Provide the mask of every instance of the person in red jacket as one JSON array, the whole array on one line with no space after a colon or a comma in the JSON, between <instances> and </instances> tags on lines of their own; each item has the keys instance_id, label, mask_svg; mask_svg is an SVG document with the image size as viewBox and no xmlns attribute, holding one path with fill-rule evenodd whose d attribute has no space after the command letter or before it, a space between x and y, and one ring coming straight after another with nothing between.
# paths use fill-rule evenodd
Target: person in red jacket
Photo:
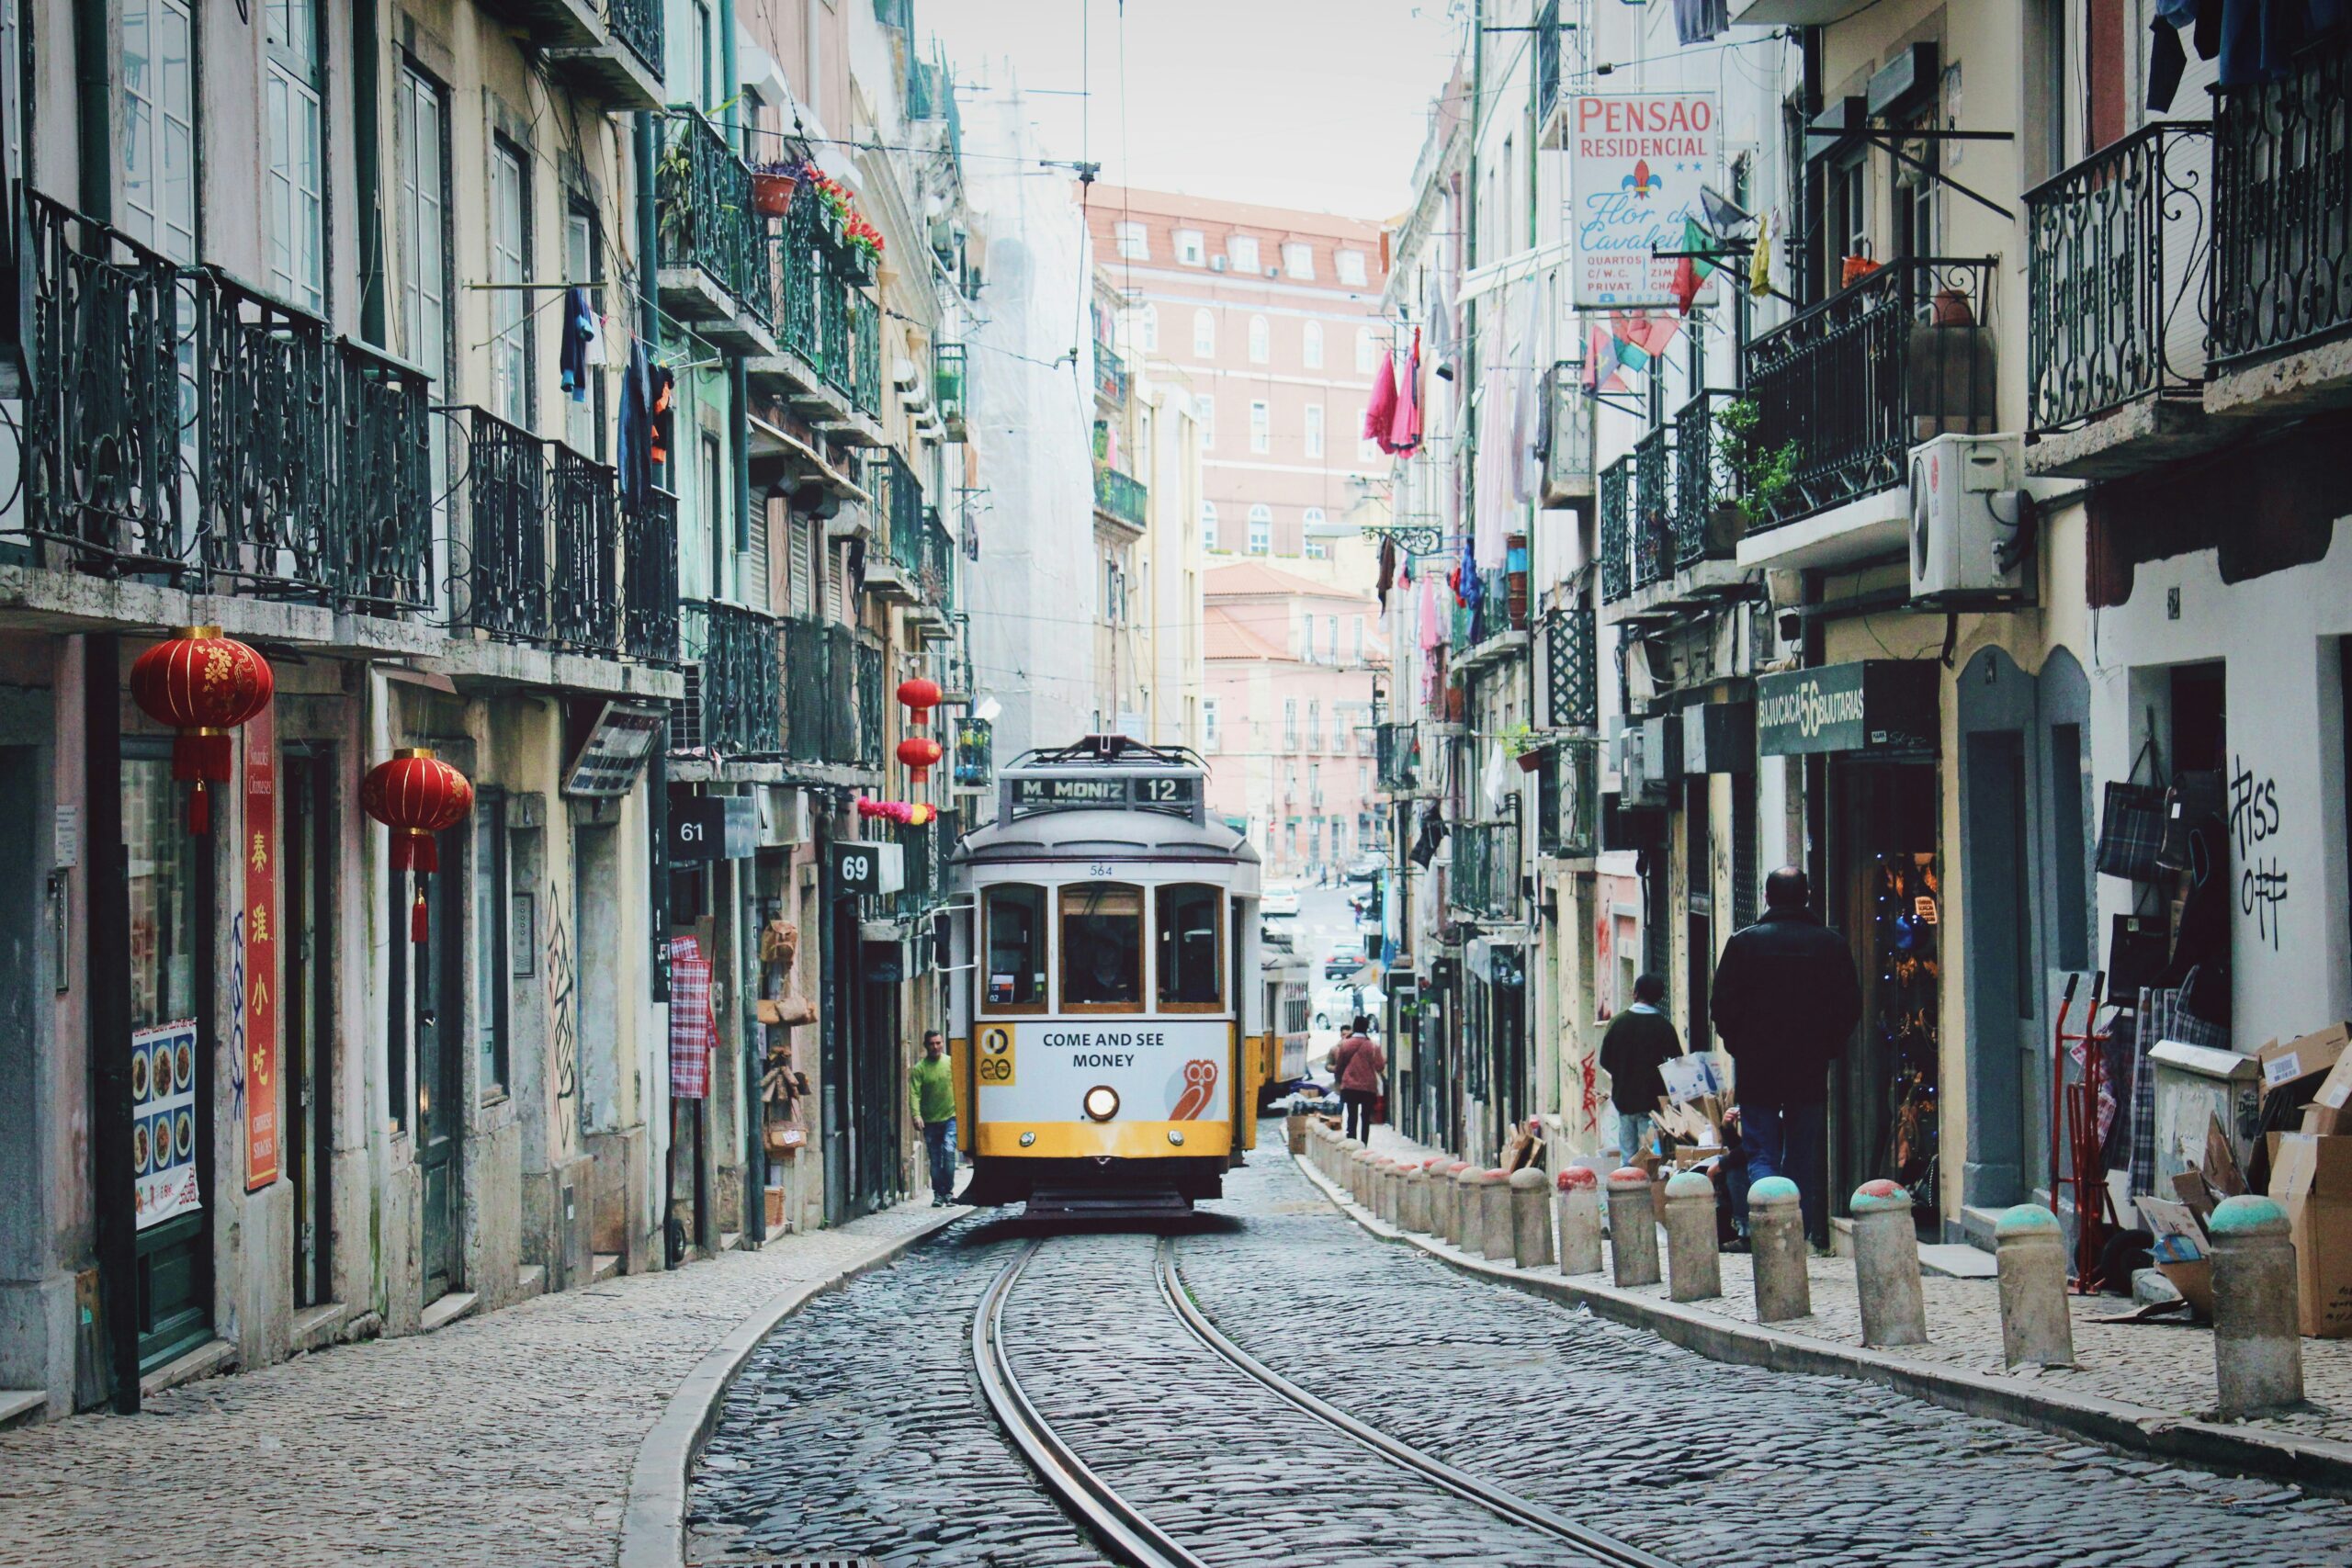
<instances>
[{"instance_id":1,"label":"person in red jacket","mask_svg":"<svg viewBox=\"0 0 2352 1568\"><path fill-rule=\"evenodd\" d=\"M1369 1035L1369 1019L1360 1014L1351 1020L1349 1034L1339 1043L1332 1059L1343 1108L1345 1135L1368 1143L1374 1107L1381 1092L1381 1077L1387 1064L1381 1047Z\"/></svg>"}]
</instances>

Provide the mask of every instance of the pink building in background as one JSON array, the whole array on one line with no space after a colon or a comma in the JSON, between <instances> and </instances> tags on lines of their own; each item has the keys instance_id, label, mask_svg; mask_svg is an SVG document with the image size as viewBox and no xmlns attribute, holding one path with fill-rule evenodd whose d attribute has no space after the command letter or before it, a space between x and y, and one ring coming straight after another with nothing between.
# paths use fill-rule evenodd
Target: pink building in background
<instances>
[{"instance_id":1,"label":"pink building in background","mask_svg":"<svg viewBox=\"0 0 2352 1568\"><path fill-rule=\"evenodd\" d=\"M1211 813L1245 827L1271 878L1298 877L1319 866L1340 867L1379 846L1382 824L1374 805L1373 721L1387 663L1375 602L1254 561L1212 568L1204 577L1205 679L1202 744L1210 768L1206 797Z\"/></svg>"},{"instance_id":2,"label":"pink building in background","mask_svg":"<svg viewBox=\"0 0 2352 1568\"><path fill-rule=\"evenodd\" d=\"M1358 497L1356 480L1386 476L1385 459L1361 441L1363 412L1390 329L1377 312L1385 279L1379 224L1351 219L1123 187L1095 186L1088 198L1089 218L1098 264L1121 298L1126 317L1124 351L1191 382L1202 431L1204 483L1203 539L1210 552L1311 561L1327 556L1317 527L1340 525Z\"/></svg>"}]
</instances>

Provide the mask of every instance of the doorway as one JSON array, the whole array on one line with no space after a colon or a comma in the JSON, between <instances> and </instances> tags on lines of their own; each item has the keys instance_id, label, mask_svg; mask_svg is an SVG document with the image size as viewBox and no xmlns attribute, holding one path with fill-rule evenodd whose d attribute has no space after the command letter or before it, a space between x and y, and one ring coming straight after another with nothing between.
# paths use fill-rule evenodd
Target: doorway
<instances>
[{"instance_id":1,"label":"doorway","mask_svg":"<svg viewBox=\"0 0 2352 1568\"><path fill-rule=\"evenodd\" d=\"M174 782L168 742L142 738L124 741L121 785L129 917L132 1156L138 1193L134 1253L140 1369L147 1371L204 1343L211 1336L212 1264L208 1208L214 1195L212 1163L212 965L203 957L211 949L213 878L209 840L192 839L184 827L182 788Z\"/></svg>"},{"instance_id":2,"label":"doorway","mask_svg":"<svg viewBox=\"0 0 2352 1568\"><path fill-rule=\"evenodd\" d=\"M332 888L334 766L326 751L289 744L283 749L281 763L283 818L281 838L283 986L287 1111L287 1172L294 1198L293 1302L298 1308L321 1305L334 1299L332 1266L333 1053L333 956L335 945Z\"/></svg>"},{"instance_id":3,"label":"doorway","mask_svg":"<svg viewBox=\"0 0 2352 1568\"><path fill-rule=\"evenodd\" d=\"M2026 1149L2026 1097L2022 1078L2023 1049L2036 1043L2034 992L2036 968L2029 864L2026 752L2021 732L2004 729L1965 736L1969 1039L1967 1043L1969 1154L1962 1174L1962 1203L1983 1207L2003 1207L2021 1201Z\"/></svg>"},{"instance_id":4,"label":"doorway","mask_svg":"<svg viewBox=\"0 0 2352 1568\"><path fill-rule=\"evenodd\" d=\"M463 864L467 836L462 826L437 835L441 872L423 879L429 939L420 943L407 941L413 894L405 876L392 881L394 986L413 980L407 990L414 1065L414 1145L419 1180L422 1302L428 1305L463 1283L461 1212L463 1111L462 898L454 896L455 868Z\"/></svg>"}]
</instances>

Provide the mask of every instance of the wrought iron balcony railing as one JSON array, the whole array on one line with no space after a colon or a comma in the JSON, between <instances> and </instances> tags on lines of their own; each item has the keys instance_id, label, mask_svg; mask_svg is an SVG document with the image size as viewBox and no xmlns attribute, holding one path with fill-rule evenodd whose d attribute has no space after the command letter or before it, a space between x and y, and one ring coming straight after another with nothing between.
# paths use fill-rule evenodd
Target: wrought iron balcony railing
<instances>
[{"instance_id":1,"label":"wrought iron balcony railing","mask_svg":"<svg viewBox=\"0 0 2352 1568\"><path fill-rule=\"evenodd\" d=\"M613 39L627 47L647 69L658 76L664 71L663 48L663 7L661 0L604 0L607 29Z\"/></svg>"},{"instance_id":2,"label":"wrought iron balcony railing","mask_svg":"<svg viewBox=\"0 0 2352 1568\"><path fill-rule=\"evenodd\" d=\"M1598 544L1600 590L1603 604L1618 603L1629 596L1632 590L1631 531L1629 520L1631 468L1631 457L1622 457L1600 471L1599 485Z\"/></svg>"},{"instance_id":3,"label":"wrought iron balcony railing","mask_svg":"<svg viewBox=\"0 0 2352 1568\"><path fill-rule=\"evenodd\" d=\"M2027 192L2029 254L2028 428L2036 434L2058 430L2148 396L2197 395L2207 366L2207 311L2213 230L2208 210L2214 131L2211 124L2162 122L2146 126Z\"/></svg>"},{"instance_id":4,"label":"wrought iron balcony railing","mask_svg":"<svg viewBox=\"0 0 2352 1568\"><path fill-rule=\"evenodd\" d=\"M1554 754L1559 812L1555 854L1571 859L1589 858L1600 852L1600 807L1602 742L1596 737L1575 736L1559 742Z\"/></svg>"},{"instance_id":5,"label":"wrought iron balcony railing","mask_svg":"<svg viewBox=\"0 0 2352 1568\"><path fill-rule=\"evenodd\" d=\"M854 400L859 380L855 360L862 300L829 265L821 265L816 282L819 313L820 358L819 367L826 385L846 400Z\"/></svg>"},{"instance_id":6,"label":"wrought iron balcony railing","mask_svg":"<svg viewBox=\"0 0 2352 1568\"><path fill-rule=\"evenodd\" d=\"M673 105L662 120L662 147L656 169L657 218L662 261L695 267L744 310L764 324L773 318L774 305L768 222L753 209L751 170L730 148L724 134L698 110Z\"/></svg>"},{"instance_id":7,"label":"wrought iron balcony railing","mask_svg":"<svg viewBox=\"0 0 2352 1568\"><path fill-rule=\"evenodd\" d=\"M1597 650L1597 616L1589 603L1580 597L1575 603L1552 609L1544 622L1544 683L1548 702L1547 727L1555 729L1590 730L1599 724L1599 667Z\"/></svg>"},{"instance_id":8,"label":"wrought iron balcony railing","mask_svg":"<svg viewBox=\"0 0 2352 1568\"><path fill-rule=\"evenodd\" d=\"M1455 908L1495 921L1514 921L1521 918L1520 828L1516 820L1459 824L1451 838L1452 855L1449 902Z\"/></svg>"},{"instance_id":9,"label":"wrought iron balcony railing","mask_svg":"<svg viewBox=\"0 0 2352 1568\"><path fill-rule=\"evenodd\" d=\"M2276 81L2222 90L2218 94L2213 135L2215 226L2211 317L2212 361L2222 367L2330 339L2352 328L2352 44L2339 39L2314 50L2294 73Z\"/></svg>"},{"instance_id":10,"label":"wrought iron balcony railing","mask_svg":"<svg viewBox=\"0 0 2352 1568\"><path fill-rule=\"evenodd\" d=\"M1674 502L1671 518L1673 570L1685 570L1708 558L1729 558L1736 550L1737 533L1736 524L1741 501L1729 451L1735 437L1719 417L1726 406L1741 401L1741 393L1704 389L1692 396L1676 414L1673 441Z\"/></svg>"},{"instance_id":11,"label":"wrought iron balcony railing","mask_svg":"<svg viewBox=\"0 0 2352 1568\"><path fill-rule=\"evenodd\" d=\"M1418 725L1411 722L1384 723L1374 727L1376 783L1381 791L1396 793L1411 791L1417 787L1421 757Z\"/></svg>"},{"instance_id":12,"label":"wrought iron balcony railing","mask_svg":"<svg viewBox=\"0 0 2352 1568\"><path fill-rule=\"evenodd\" d=\"M922 918L947 900L950 889L949 862L956 839L956 814L944 809L932 822L922 825L895 825L891 830L893 840L901 847L905 876L899 890L876 900L888 916L905 920Z\"/></svg>"},{"instance_id":13,"label":"wrought iron balcony railing","mask_svg":"<svg viewBox=\"0 0 2352 1568\"><path fill-rule=\"evenodd\" d=\"M933 347L933 391L939 414L949 439L962 441L966 434L967 367L966 347L962 343L938 343Z\"/></svg>"},{"instance_id":14,"label":"wrought iron balcony railing","mask_svg":"<svg viewBox=\"0 0 2352 1568\"><path fill-rule=\"evenodd\" d=\"M1905 258L1892 262L1754 340L1746 348L1747 390L1760 410L1757 436L1766 452L1794 445L1793 479L1776 498L1759 502L1749 531L1774 527L1904 482L1909 448L1941 433L1991 433L1996 416L1993 341L1985 326L1994 259Z\"/></svg>"},{"instance_id":15,"label":"wrought iron balcony railing","mask_svg":"<svg viewBox=\"0 0 2352 1568\"><path fill-rule=\"evenodd\" d=\"M822 309L820 296L839 284L820 240L823 231L817 200L808 196L795 198L771 238L771 269L775 302L773 322L784 349L821 371L823 360Z\"/></svg>"},{"instance_id":16,"label":"wrought iron balcony railing","mask_svg":"<svg viewBox=\"0 0 2352 1568\"><path fill-rule=\"evenodd\" d=\"M478 407L463 411L467 427L465 464L469 506L467 593L461 623L504 639L548 641L552 626L547 584L548 480L543 443L531 434Z\"/></svg>"},{"instance_id":17,"label":"wrought iron balcony railing","mask_svg":"<svg viewBox=\"0 0 2352 1568\"><path fill-rule=\"evenodd\" d=\"M878 419L881 412L880 308L875 300L857 291L854 287L844 282L841 286L854 301L853 346L854 367L851 395L854 407L869 417ZM960 406L956 433L960 436Z\"/></svg>"},{"instance_id":18,"label":"wrought iron balcony railing","mask_svg":"<svg viewBox=\"0 0 2352 1568\"><path fill-rule=\"evenodd\" d=\"M458 411L465 434L464 468L468 518L460 623L502 639L534 642L594 655L634 651L637 638L652 648L675 615L674 501L649 502L650 517L630 519L629 566L643 601L624 604L620 558L624 541L616 471L555 442L545 441L478 407ZM666 568L643 558L665 544L673 556Z\"/></svg>"},{"instance_id":19,"label":"wrought iron balcony railing","mask_svg":"<svg viewBox=\"0 0 2352 1568\"><path fill-rule=\"evenodd\" d=\"M844 761L861 766L879 768L883 760L886 732L885 721L884 656L881 648L854 637L848 642L854 658L854 678L855 725L854 731L844 731Z\"/></svg>"},{"instance_id":20,"label":"wrought iron balcony railing","mask_svg":"<svg viewBox=\"0 0 2352 1568\"><path fill-rule=\"evenodd\" d=\"M919 577L922 566L924 502L921 487L911 468L895 449L876 457L868 465L867 490L873 497L875 517L888 529L885 544L889 560L911 578Z\"/></svg>"},{"instance_id":21,"label":"wrought iron balcony railing","mask_svg":"<svg viewBox=\"0 0 2352 1568\"><path fill-rule=\"evenodd\" d=\"M680 611L678 587L678 551L675 496L665 491L650 490L640 502L622 505L623 566L621 587L621 650L632 659L674 664L680 658Z\"/></svg>"},{"instance_id":22,"label":"wrought iron balcony railing","mask_svg":"<svg viewBox=\"0 0 2352 1568\"><path fill-rule=\"evenodd\" d=\"M1115 406L1125 404L1128 394L1129 378L1123 357L1107 343L1098 338L1093 344L1094 364L1094 386L1097 398L1107 404Z\"/></svg>"},{"instance_id":23,"label":"wrought iron balcony railing","mask_svg":"<svg viewBox=\"0 0 2352 1568\"><path fill-rule=\"evenodd\" d=\"M1672 424L1661 424L1640 438L1633 448L1634 478L1632 510L1633 588L1637 592L1673 576L1676 553L1673 534L1675 505L1672 480L1675 464Z\"/></svg>"},{"instance_id":24,"label":"wrought iron balcony railing","mask_svg":"<svg viewBox=\"0 0 2352 1568\"><path fill-rule=\"evenodd\" d=\"M32 334L23 428L24 528L43 564L164 579L180 587L305 599L377 615L413 610L432 603L429 378L365 346L330 335L322 321L207 268L182 268L115 231L36 195L31 200Z\"/></svg>"},{"instance_id":25,"label":"wrought iron balcony railing","mask_svg":"<svg viewBox=\"0 0 2352 1568\"><path fill-rule=\"evenodd\" d=\"M955 543L933 507L924 507L920 554L915 572L924 602L944 614L953 615L956 600Z\"/></svg>"},{"instance_id":26,"label":"wrought iron balcony railing","mask_svg":"<svg viewBox=\"0 0 2352 1568\"><path fill-rule=\"evenodd\" d=\"M1148 487L1129 475L1105 463L1098 462L1094 469L1094 498L1096 509L1107 516L1128 526L1138 529L1145 527Z\"/></svg>"},{"instance_id":27,"label":"wrought iron balcony railing","mask_svg":"<svg viewBox=\"0 0 2352 1568\"><path fill-rule=\"evenodd\" d=\"M673 749L741 757L776 757L784 752L784 684L778 622L764 614L717 601L696 600L681 606L684 654L688 667L686 701L673 724Z\"/></svg>"},{"instance_id":28,"label":"wrought iron balcony railing","mask_svg":"<svg viewBox=\"0 0 2352 1568\"><path fill-rule=\"evenodd\" d=\"M558 644L582 652L617 652L621 638L616 476L614 468L597 463L558 443L550 447L549 480L553 575L548 592L550 637Z\"/></svg>"},{"instance_id":29,"label":"wrought iron balcony railing","mask_svg":"<svg viewBox=\"0 0 2352 1568\"><path fill-rule=\"evenodd\" d=\"M861 640L850 626L809 617L794 617L784 620L786 753L794 761L873 768L881 765L884 698L881 690L882 652Z\"/></svg>"}]
</instances>

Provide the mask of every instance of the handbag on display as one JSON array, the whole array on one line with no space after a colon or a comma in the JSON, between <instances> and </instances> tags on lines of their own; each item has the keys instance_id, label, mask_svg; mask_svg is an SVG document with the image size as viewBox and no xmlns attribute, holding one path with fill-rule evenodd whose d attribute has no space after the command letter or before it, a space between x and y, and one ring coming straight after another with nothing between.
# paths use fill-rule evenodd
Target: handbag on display
<instances>
[{"instance_id":1,"label":"handbag on display","mask_svg":"<svg viewBox=\"0 0 2352 1568\"><path fill-rule=\"evenodd\" d=\"M2158 985L2169 959L2170 941L2169 923L2162 915L2117 915L2112 918L2108 963L2108 994L2111 997L2132 997L2143 987Z\"/></svg>"},{"instance_id":2,"label":"handbag on display","mask_svg":"<svg viewBox=\"0 0 2352 1568\"><path fill-rule=\"evenodd\" d=\"M2153 739L2144 743L2126 779L2105 784L2096 863L2100 873L2138 881L2157 881L2162 872L2156 856L2165 830L2165 790L2156 781ZM2149 763L2150 783L2136 783L2143 760Z\"/></svg>"},{"instance_id":3,"label":"handbag on display","mask_svg":"<svg viewBox=\"0 0 2352 1568\"><path fill-rule=\"evenodd\" d=\"M2179 773L2165 794L2165 815L2154 861L2161 869L2188 870L2193 868L2192 835L2200 825L2222 817L2223 807L2223 785L2220 772L2195 770Z\"/></svg>"}]
</instances>

